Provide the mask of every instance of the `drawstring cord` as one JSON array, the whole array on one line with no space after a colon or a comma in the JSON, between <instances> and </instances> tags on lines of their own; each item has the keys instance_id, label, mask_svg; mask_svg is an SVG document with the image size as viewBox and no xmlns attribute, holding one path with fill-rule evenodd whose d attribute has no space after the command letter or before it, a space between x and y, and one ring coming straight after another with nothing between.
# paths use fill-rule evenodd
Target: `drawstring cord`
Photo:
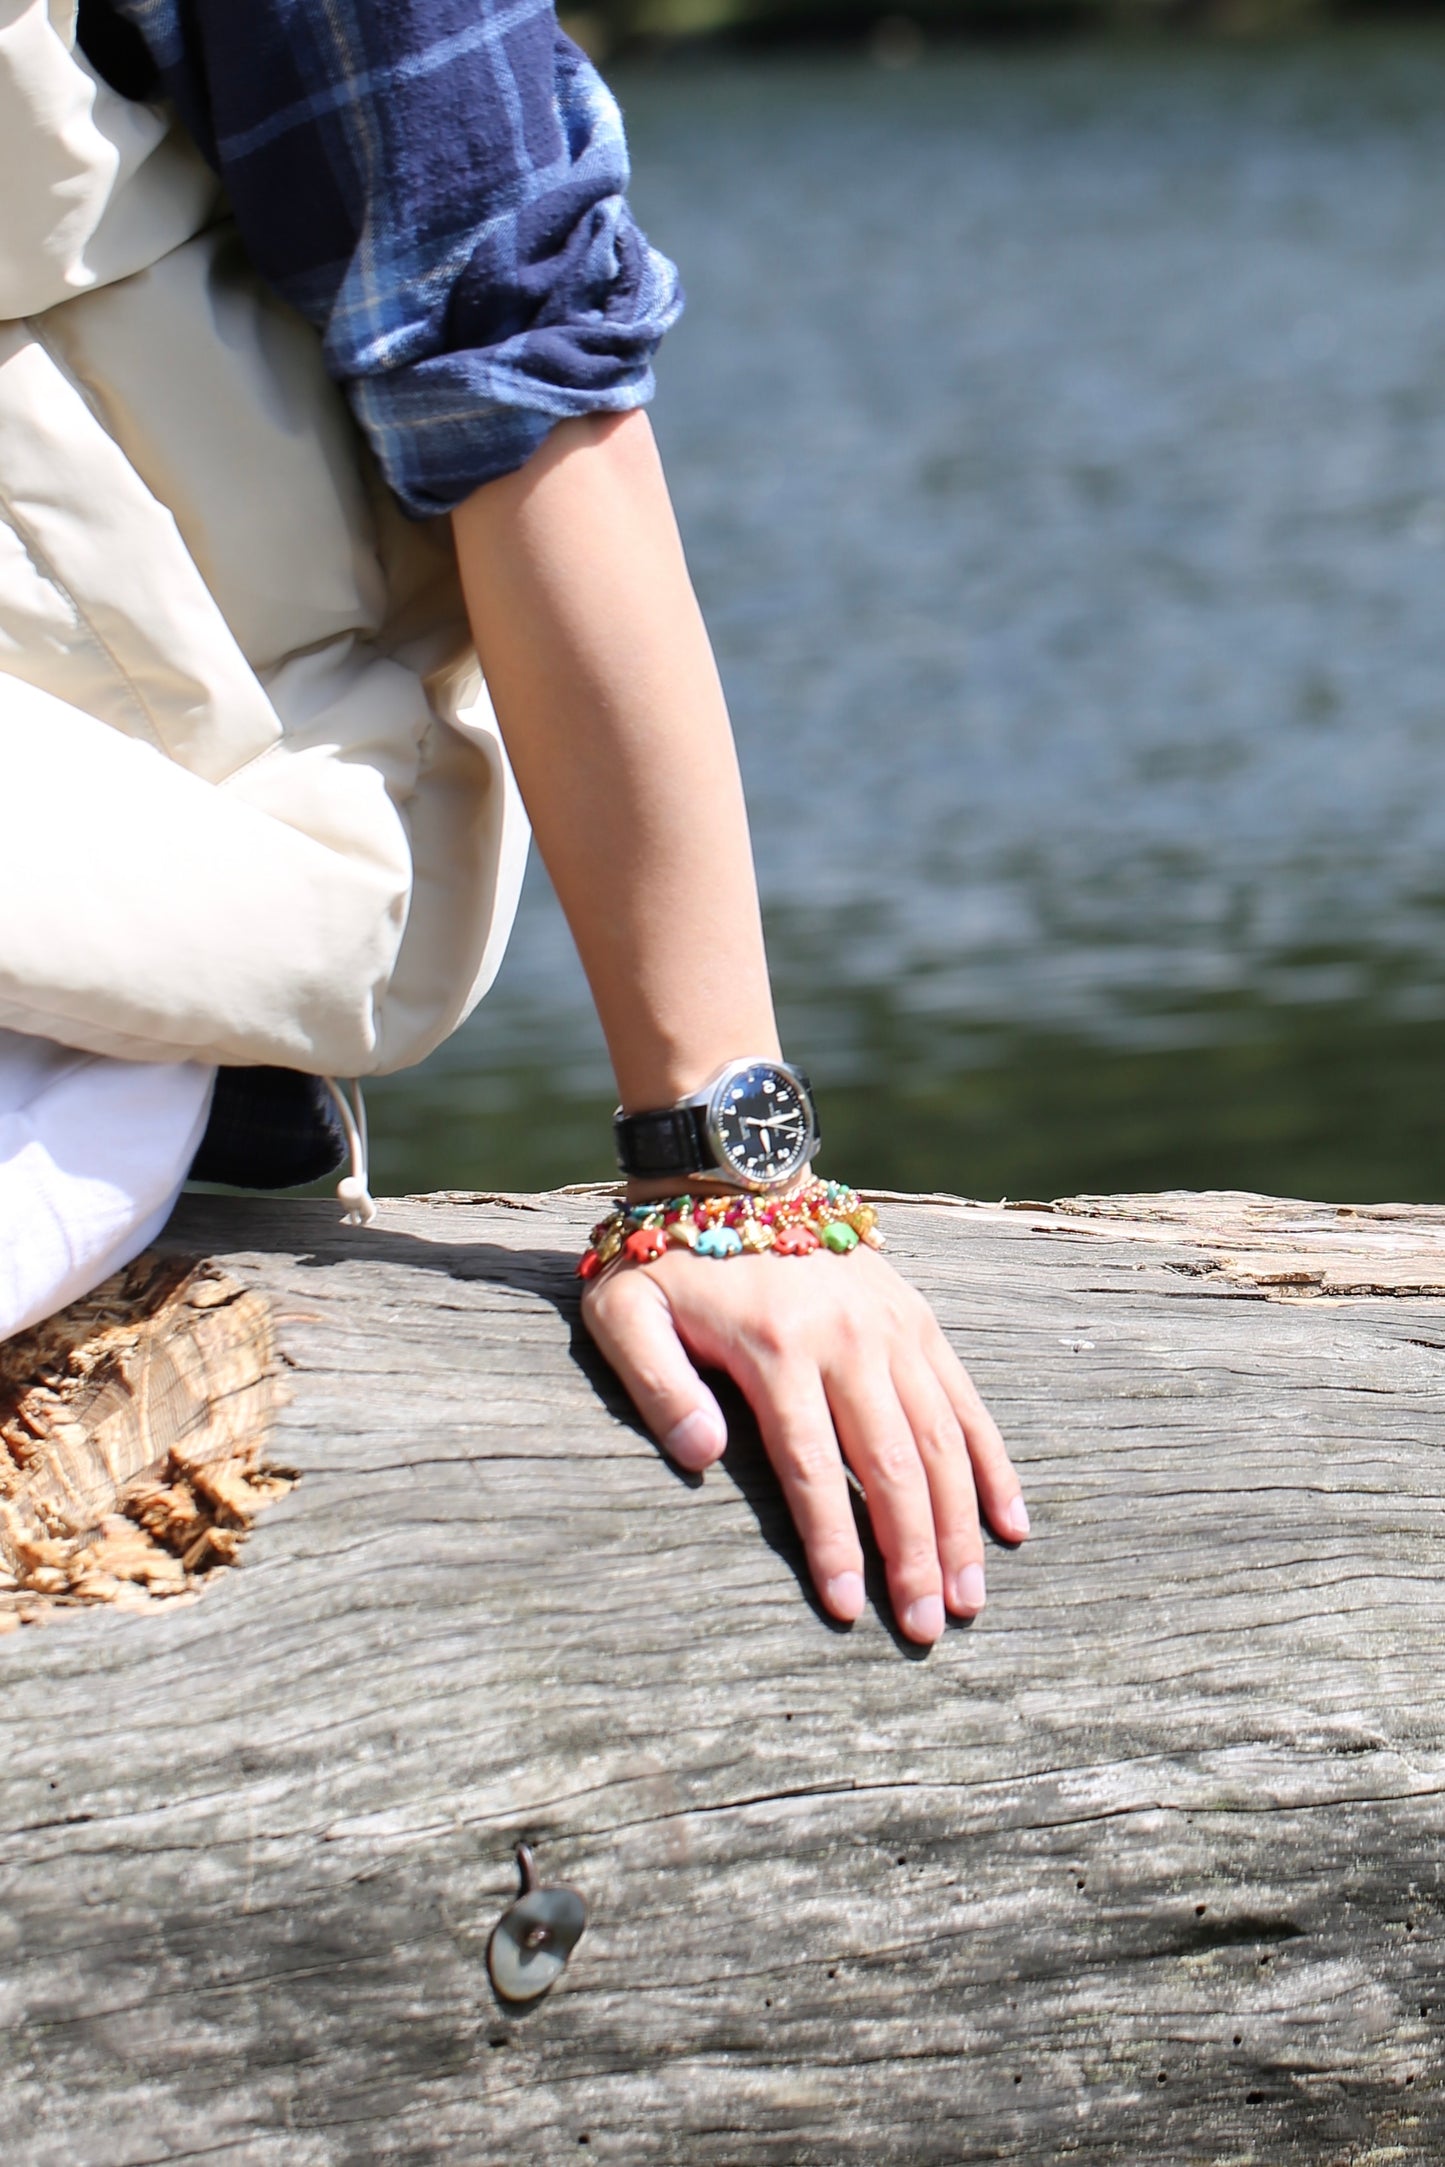
<instances>
[{"instance_id":1,"label":"drawstring cord","mask_svg":"<svg viewBox=\"0 0 1445 2167\"><path fill-rule=\"evenodd\" d=\"M377 1207L369 1191L368 1174L368 1141L365 1103L359 1079L352 1079L347 1090L336 1080L328 1077L323 1079L339 1114L346 1135L351 1165L350 1173L338 1183L336 1195L346 1208L342 1224L354 1226L369 1226L377 1218Z\"/></svg>"}]
</instances>

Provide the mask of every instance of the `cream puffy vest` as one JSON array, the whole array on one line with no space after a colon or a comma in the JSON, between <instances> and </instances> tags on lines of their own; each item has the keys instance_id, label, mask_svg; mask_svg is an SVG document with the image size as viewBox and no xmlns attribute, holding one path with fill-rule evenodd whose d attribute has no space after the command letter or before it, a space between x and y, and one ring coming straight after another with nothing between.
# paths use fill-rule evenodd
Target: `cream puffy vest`
<instances>
[{"instance_id":1,"label":"cream puffy vest","mask_svg":"<svg viewBox=\"0 0 1445 2167\"><path fill-rule=\"evenodd\" d=\"M467 640L448 531L411 526L376 481L311 331L263 290L219 211L213 177L163 117L111 93L74 49L74 6L0 0L0 1024L92 1051L146 1060L199 1058L357 1076L414 1063L454 1029L492 980L510 926L526 852L525 826Z\"/></svg>"}]
</instances>

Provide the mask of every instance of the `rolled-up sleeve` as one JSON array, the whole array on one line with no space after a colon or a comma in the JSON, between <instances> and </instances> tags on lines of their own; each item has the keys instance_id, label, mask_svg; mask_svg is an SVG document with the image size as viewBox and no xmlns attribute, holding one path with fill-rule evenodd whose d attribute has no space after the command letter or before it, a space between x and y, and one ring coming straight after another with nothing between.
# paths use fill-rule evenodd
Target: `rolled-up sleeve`
<instances>
[{"instance_id":1,"label":"rolled-up sleeve","mask_svg":"<svg viewBox=\"0 0 1445 2167\"><path fill-rule=\"evenodd\" d=\"M560 418L631 409L651 397L654 350L683 305L677 272L643 237L627 208L628 158L619 107L591 64L559 30L549 0L254 0L242 9L225 0L112 0L145 38L168 90L224 180L243 240L260 274L321 331L329 371L345 390L393 491L417 517L449 511L481 484L521 466Z\"/></svg>"}]
</instances>

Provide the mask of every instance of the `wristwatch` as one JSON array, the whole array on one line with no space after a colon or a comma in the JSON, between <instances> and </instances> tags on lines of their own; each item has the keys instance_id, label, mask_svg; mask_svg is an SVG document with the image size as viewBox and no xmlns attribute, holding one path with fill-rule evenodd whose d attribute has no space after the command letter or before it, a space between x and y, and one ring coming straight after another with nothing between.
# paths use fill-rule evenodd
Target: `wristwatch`
<instances>
[{"instance_id":1,"label":"wristwatch","mask_svg":"<svg viewBox=\"0 0 1445 2167\"><path fill-rule=\"evenodd\" d=\"M819 1149L820 1139L811 1089L805 1074L791 1065L770 1059L746 1058L727 1063L700 1091L670 1107L625 1116L619 1108L613 1118L618 1164L625 1175L636 1177L706 1175L719 1182L750 1191L777 1187L804 1169Z\"/></svg>"}]
</instances>

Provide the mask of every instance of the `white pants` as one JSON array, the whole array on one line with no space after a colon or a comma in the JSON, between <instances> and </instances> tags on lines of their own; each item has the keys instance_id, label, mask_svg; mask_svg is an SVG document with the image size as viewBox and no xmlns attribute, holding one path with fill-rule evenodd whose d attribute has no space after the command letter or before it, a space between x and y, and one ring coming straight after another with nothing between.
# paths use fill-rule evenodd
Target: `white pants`
<instances>
[{"instance_id":1,"label":"white pants","mask_svg":"<svg viewBox=\"0 0 1445 2167\"><path fill-rule=\"evenodd\" d=\"M0 1030L0 1341L84 1295L138 1254L159 1233L171 1213L206 1126L215 1077L215 1068L197 1063L145 1064L83 1054L35 1037Z\"/></svg>"}]
</instances>

